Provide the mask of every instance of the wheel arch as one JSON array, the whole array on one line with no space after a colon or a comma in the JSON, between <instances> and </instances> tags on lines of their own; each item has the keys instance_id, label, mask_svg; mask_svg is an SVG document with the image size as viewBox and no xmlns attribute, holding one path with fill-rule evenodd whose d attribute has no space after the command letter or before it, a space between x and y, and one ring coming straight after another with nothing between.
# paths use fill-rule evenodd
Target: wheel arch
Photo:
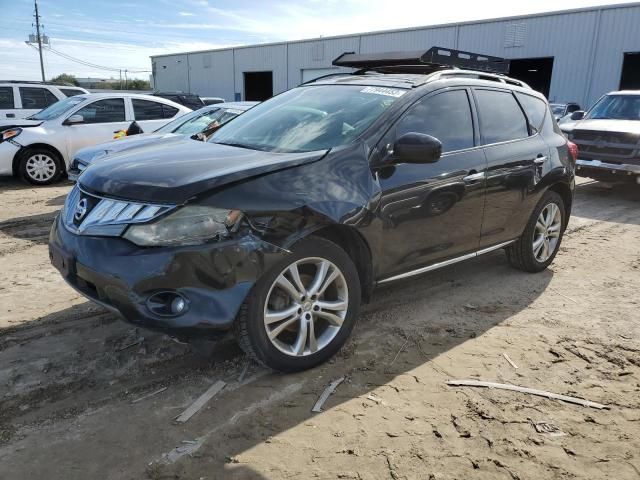
<instances>
[{"instance_id":1,"label":"wheel arch","mask_svg":"<svg viewBox=\"0 0 640 480\"><path fill-rule=\"evenodd\" d=\"M359 275L363 302L369 302L373 291L374 282L372 254L368 243L359 231L355 228L350 226L339 224L325 224L306 231L304 235L298 238L298 239L313 235L321 237L334 243L344 250L354 262Z\"/></svg>"},{"instance_id":2,"label":"wheel arch","mask_svg":"<svg viewBox=\"0 0 640 480\"><path fill-rule=\"evenodd\" d=\"M568 223L572 207L573 196L571 188L566 183L562 182L557 182L549 187L547 191L552 191L560 195L564 203L565 207L565 229L567 223Z\"/></svg>"},{"instance_id":3,"label":"wheel arch","mask_svg":"<svg viewBox=\"0 0 640 480\"><path fill-rule=\"evenodd\" d=\"M23 147L18 150L14 156L12 163L12 169L14 177L17 177L19 174L19 164L25 152L31 149L36 148L40 148L48 150L56 155L61 163L63 171L63 175L67 170L66 163L62 154L57 148L49 144L43 143L34 143Z\"/></svg>"}]
</instances>

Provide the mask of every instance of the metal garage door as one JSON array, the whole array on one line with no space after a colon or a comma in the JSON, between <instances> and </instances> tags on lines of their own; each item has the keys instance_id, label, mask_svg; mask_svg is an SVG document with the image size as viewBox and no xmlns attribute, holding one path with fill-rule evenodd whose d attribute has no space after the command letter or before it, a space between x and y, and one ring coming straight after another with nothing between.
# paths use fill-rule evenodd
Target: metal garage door
<instances>
[{"instance_id":1,"label":"metal garage door","mask_svg":"<svg viewBox=\"0 0 640 480\"><path fill-rule=\"evenodd\" d=\"M317 68L315 69L302 69L302 83L309 81L322 76L334 73L338 73L340 70L337 68Z\"/></svg>"}]
</instances>

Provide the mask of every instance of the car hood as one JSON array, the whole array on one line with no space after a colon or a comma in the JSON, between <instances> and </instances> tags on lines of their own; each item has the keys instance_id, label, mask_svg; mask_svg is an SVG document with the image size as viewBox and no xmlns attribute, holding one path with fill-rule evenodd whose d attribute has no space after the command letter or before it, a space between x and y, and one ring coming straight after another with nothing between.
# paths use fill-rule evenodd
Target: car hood
<instances>
[{"instance_id":1,"label":"car hood","mask_svg":"<svg viewBox=\"0 0 640 480\"><path fill-rule=\"evenodd\" d=\"M108 157L86 169L79 180L80 186L84 189L98 194L143 202L181 204L195 196L232 182L319 160L327 154L327 150L302 153L273 153L192 140L188 138L180 138L172 141L157 141L143 147L125 151Z\"/></svg>"},{"instance_id":2,"label":"car hood","mask_svg":"<svg viewBox=\"0 0 640 480\"><path fill-rule=\"evenodd\" d=\"M624 120L602 119L588 119L577 122L573 126L573 131L588 131L611 132L623 132L627 133L640 134L640 121L636 120Z\"/></svg>"},{"instance_id":3,"label":"car hood","mask_svg":"<svg viewBox=\"0 0 640 480\"><path fill-rule=\"evenodd\" d=\"M12 119L0 121L0 131L6 130L12 128L19 127L23 128L28 127L36 127L42 125L43 121L34 120L18 119Z\"/></svg>"},{"instance_id":4,"label":"car hood","mask_svg":"<svg viewBox=\"0 0 640 480\"><path fill-rule=\"evenodd\" d=\"M169 133L146 133L123 138L80 149L74 157L87 164L98 159L103 159L107 156L128 150L144 147L154 142L165 141L173 141L182 139L182 136Z\"/></svg>"}]
</instances>

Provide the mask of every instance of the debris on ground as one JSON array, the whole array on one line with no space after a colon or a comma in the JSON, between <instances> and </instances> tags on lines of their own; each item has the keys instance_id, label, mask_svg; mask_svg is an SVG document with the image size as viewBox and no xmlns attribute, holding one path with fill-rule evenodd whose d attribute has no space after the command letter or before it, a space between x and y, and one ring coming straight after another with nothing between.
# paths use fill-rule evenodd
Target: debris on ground
<instances>
[{"instance_id":1,"label":"debris on ground","mask_svg":"<svg viewBox=\"0 0 640 480\"><path fill-rule=\"evenodd\" d=\"M336 389L346 378L343 376L332 382L323 392L318 399L311 411L317 413L323 412L322 408L324 404L329 397Z\"/></svg>"},{"instance_id":2,"label":"debris on ground","mask_svg":"<svg viewBox=\"0 0 640 480\"><path fill-rule=\"evenodd\" d=\"M195 414L210 400L225 387L226 383L220 380L215 383L206 391L194 402L182 413L175 418L175 421L181 423L185 423Z\"/></svg>"}]
</instances>

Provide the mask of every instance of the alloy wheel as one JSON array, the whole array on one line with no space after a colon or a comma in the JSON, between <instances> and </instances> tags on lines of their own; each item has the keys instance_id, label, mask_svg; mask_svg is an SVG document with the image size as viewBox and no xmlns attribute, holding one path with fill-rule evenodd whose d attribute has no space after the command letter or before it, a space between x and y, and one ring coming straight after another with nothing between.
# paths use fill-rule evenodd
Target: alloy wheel
<instances>
[{"instance_id":1,"label":"alloy wheel","mask_svg":"<svg viewBox=\"0 0 640 480\"><path fill-rule=\"evenodd\" d=\"M57 168L55 160L51 157L45 154L38 153L33 155L26 160L25 170L29 178L38 182L45 182L50 180L55 176Z\"/></svg>"},{"instance_id":2,"label":"alloy wheel","mask_svg":"<svg viewBox=\"0 0 640 480\"><path fill-rule=\"evenodd\" d=\"M347 314L349 303L347 283L343 274L337 266L323 258L311 257L298 260L287 267L277 276L267 295L264 310L264 326L270 342L282 353L292 356L305 356L313 354L328 346L339 332Z\"/></svg>"},{"instance_id":3,"label":"alloy wheel","mask_svg":"<svg viewBox=\"0 0 640 480\"><path fill-rule=\"evenodd\" d=\"M556 250L559 240L562 222L562 217L559 206L554 203L548 203L540 213L536 223L533 238L533 245L532 245L534 256L538 262L543 263L547 261Z\"/></svg>"}]
</instances>

